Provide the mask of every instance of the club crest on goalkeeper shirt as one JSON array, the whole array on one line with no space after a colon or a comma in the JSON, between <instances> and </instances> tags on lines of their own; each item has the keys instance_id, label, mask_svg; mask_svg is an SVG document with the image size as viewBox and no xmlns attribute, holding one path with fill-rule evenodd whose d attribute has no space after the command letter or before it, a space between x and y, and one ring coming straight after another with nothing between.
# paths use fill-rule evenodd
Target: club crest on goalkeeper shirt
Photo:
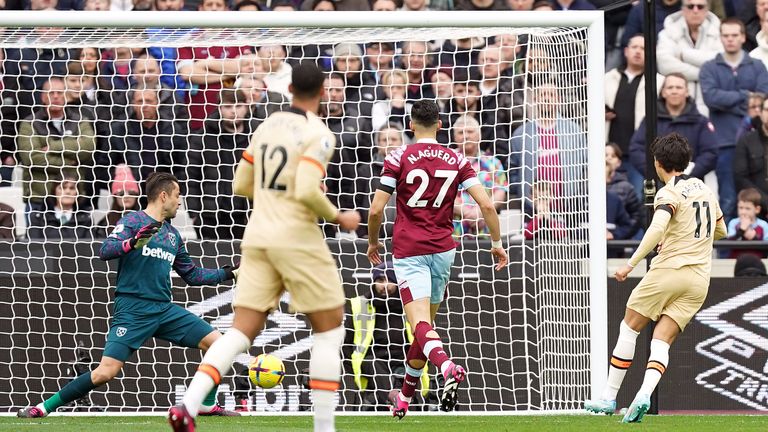
<instances>
[{"instance_id":1,"label":"club crest on goalkeeper shirt","mask_svg":"<svg viewBox=\"0 0 768 432\"><path fill-rule=\"evenodd\" d=\"M185 263L192 264L188 258L188 254L177 230L169 223L164 223L157 233L151 239L148 243L141 248L121 256L119 261L116 293L121 294L128 294L142 298L163 301L171 301L171 292L170 273L174 265ZM141 228L156 221L141 211L136 211L125 216L119 221L117 226L124 225L120 232L116 229L113 233L113 238L119 242L132 238Z\"/></svg>"}]
</instances>

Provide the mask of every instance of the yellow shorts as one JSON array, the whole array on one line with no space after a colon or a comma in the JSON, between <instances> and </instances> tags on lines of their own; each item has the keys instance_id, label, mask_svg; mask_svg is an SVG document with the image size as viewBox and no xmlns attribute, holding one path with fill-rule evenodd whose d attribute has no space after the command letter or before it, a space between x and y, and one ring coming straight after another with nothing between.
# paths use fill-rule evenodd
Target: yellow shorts
<instances>
[{"instance_id":1,"label":"yellow shorts","mask_svg":"<svg viewBox=\"0 0 768 432\"><path fill-rule=\"evenodd\" d=\"M651 269L634 289L627 302L627 307L654 321L658 321L661 315L666 315L674 320L682 331L699 310L704 302L708 293L709 279L704 277L690 266L685 266L678 269Z\"/></svg>"},{"instance_id":2,"label":"yellow shorts","mask_svg":"<svg viewBox=\"0 0 768 432\"><path fill-rule=\"evenodd\" d=\"M310 249L276 248L243 248L242 259L233 302L233 306L246 308L258 311L267 312L277 307L283 291L290 292L290 304L293 311L308 313L333 309L344 305L345 297L335 262L328 248L317 248Z\"/></svg>"}]
</instances>

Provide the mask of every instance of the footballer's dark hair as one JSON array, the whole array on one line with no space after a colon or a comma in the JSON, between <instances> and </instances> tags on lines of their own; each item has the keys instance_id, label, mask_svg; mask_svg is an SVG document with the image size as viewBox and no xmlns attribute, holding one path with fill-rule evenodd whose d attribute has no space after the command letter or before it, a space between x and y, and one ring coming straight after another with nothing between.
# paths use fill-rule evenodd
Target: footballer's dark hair
<instances>
[{"instance_id":1,"label":"footballer's dark hair","mask_svg":"<svg viewBox=\"0 0 768 432\"><path fill-rule=\"evenodd\" d=\"M687 139L679 133L674 132L657 138L653 141L650 150L654 157L665 171L670 172L683 172L687 167L691 159L692 153Z\"/></svg>"},{"instance_id":2,"label":"footballer's dark hair","mask_svg":"<svg viewBox=\"0 0 768 432\"><path fill-rule=\"evenodd\" d=\"M298 65L292 68L292 91L294 96L300 98L312 98L317 96L321 91L324 85L325 77L324 73L314 62L308 61L303 61Z\"/></svg>"},{"instance_id":3,"label":"footballer's dark hair","mask_svg":"<svg viewBox=\"0 0 768 432\"><path fill-rule=\"evenodd\" d=\"M146 186L147 200L151 202L158 198L163 191L170 195L173 190L174 184L178 185L179 183L178 179L173 174L162 172L153 172L148 177L146 181Z\"/></svg>"},{"instance_id":4,"label":"footballer's dark hair","mask_svg":"<svg viewBox=\"0 0 768 432\"><path fill-rule=\"evenodd\" d=\"M413 123L425 128L433 127L439 122L439 109L437 105L434 101L422 99L414 103L411 109L411 118Z\"/></svg>"}]
</instances>

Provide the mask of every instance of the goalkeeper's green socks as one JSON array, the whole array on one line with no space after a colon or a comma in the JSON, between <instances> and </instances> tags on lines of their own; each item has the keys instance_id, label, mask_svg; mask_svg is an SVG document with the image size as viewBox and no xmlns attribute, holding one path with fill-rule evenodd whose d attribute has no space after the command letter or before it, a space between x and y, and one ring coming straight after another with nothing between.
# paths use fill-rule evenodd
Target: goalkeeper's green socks
<instances>
[{"instance_id":1,"label":"goalkeeper's green socks","mask_svg":"<svg viewBox=\"0 0 768 432\"><path fill-rule=\"evenodd\" d=\"M200 407L199 412L204 413L208 412L215 407L216 403L216 398L218 387L218 385L215 385L205 398L202 403Z\"/></svg>"},{"instance_id":2,"label":"goalkeeper's green socks","mask_svg":"<svg viewBox=\"0 0 768 432\"><path fill-rule=\"evenodd\" d=\"M47 399L41 404L43 409L47 414L53 412L60 407L78 399L86 395L97 386L91 380L91 372L89 372L82 374L66 385L58 392L51 397ZM39 404L38 408L42 407Z\"/></svg>"}]
</instances>

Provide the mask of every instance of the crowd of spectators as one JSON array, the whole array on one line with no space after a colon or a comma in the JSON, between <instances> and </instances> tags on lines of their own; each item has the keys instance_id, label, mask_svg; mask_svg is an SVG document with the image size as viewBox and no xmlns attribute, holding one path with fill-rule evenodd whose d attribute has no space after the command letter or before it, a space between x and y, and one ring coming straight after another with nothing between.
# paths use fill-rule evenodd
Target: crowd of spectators
<instances>
[{"instance_id":1,"label":"crowd of spectators","mask_svg":"<svg viewBox=\"0 0 768 432\"><path fill-rule=\"evenodd\" d=\"M315 61L328 72L325 97L319 114L337 137L337 150L329 165L325 187L336 206L360 211L363 220L386 154L413 139L408 127L411 103L422 98L435 99L442 110L440 138L469 158L499 210L519 208L526 217L524 237L562 238L574 234L573 209L586 204L586 97L585 34L532 41L525 35L501 34L492 37L399 42L373 41L362 44L154 47L17 48L0 50L3 102L0 123L0 185L22 185L28 239L98 238L109 234L122 213L142 207L142 182L152 170L173 172L182 182L186 210L200 239L233 239L241 236L250 210L249 201L231 194L232 175L253 130L270 114L287 108L291 97L288 87L292 66L303 60ZM768 0L663 0L655 2L658 36L657 54L659 103L657 124L660 134L679 132L689 139L694 157L685 173L717 185L721 207L729 220L740 221L740 239L755 239L743 207L750 203L756 218L764 217L768 192L768 103L764 102L768 89ZM639 34L644 18L642 1L606 12L606 181L608 186L609 238L635 238L643 231L642 182L645 175L645 119L644 39ZM400 10L589 10L610 5L610 0L242 0L232 3L225 0L4 0L5 9L212 11L232 10L256 13L273 11ZM456 234L484 236L487 230L471 198L460 194L455 204ZM328 237L366 236L364 224L356 233L343 233L326 224ZM147 37L164 36L170 29L147 29ZM7 208L0 208L0 221L11 220ZM34 29L29 37L38 39L45 29ZM103 208L103 196L111 196L109 206ZM22 178L12 181L14 168Z\"/></svg>"}]
</instances>

